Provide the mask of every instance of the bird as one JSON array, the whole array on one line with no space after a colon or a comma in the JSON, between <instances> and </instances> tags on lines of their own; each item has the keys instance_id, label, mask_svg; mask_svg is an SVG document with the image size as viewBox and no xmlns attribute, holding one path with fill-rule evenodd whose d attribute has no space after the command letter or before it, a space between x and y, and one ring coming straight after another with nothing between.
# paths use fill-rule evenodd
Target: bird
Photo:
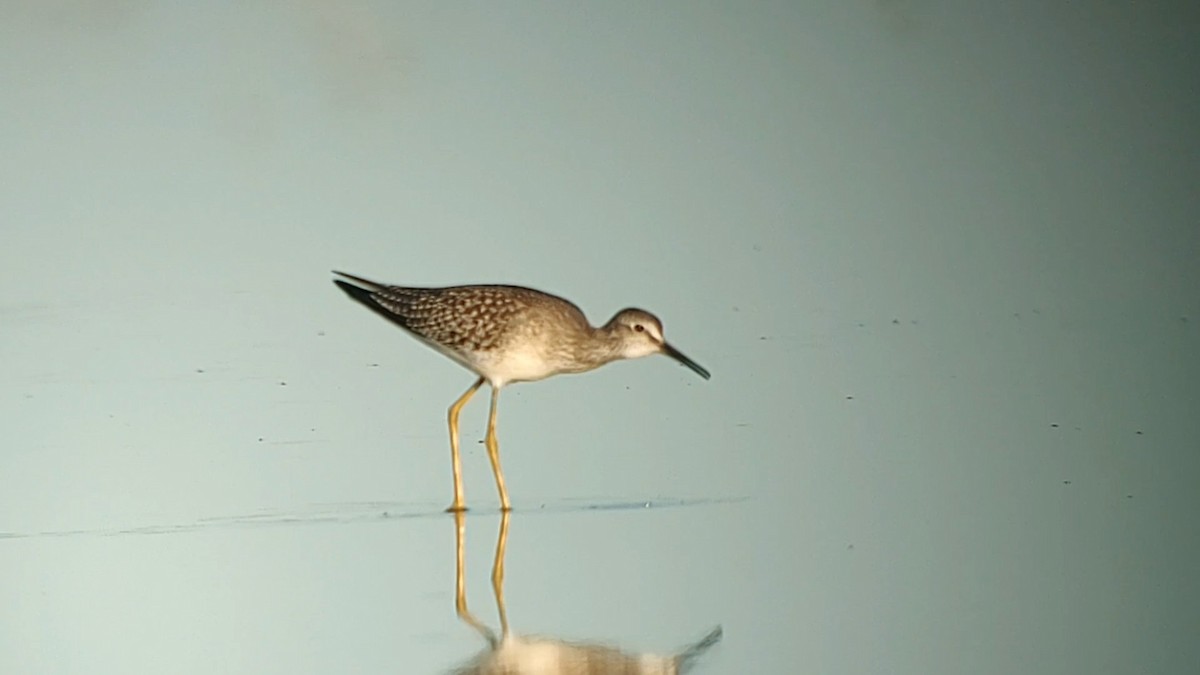
<instances>
[{"instance_id":1,"label":"bird","mask_svg":"<svg viewBox=\"0 0 1200 675\"><path fill-rule=\"evenodd\" d=\"M582 373L614 361L662 354L672 358L707 380L711 373L664 340L662 321L647 311L635 308L620 309L605 325L593 327L578 306L566 299L531 288L502 284L437 287L416 287L384 284L334 270L334 283L350 297L477 375L476 381L449 407L448 414L455 496L447 512L466 511L459 448L458 420L461 410L486 381L491 386L491 401L485 442L503 512L512 510L500 463L496 429L499 392L508 384L541 380L557 374Z\"/></svg>"}]
</instances>

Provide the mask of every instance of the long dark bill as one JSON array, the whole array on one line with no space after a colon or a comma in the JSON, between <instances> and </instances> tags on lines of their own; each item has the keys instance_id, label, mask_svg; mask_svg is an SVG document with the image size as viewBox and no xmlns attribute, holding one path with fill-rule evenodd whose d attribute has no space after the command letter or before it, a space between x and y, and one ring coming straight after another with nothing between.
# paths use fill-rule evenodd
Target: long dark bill
<instances>
[{"instance_id":1,"label":"long dark bill","mask_svg":"<svg viewBox=\"0 0 1200 675\"><path fill-rule=\"evenodd\" d=\"M664 342L662 346L663 353L681 363L691 369L705 379L710 379L711 375L707 370L675 348L669 344Z\"/></svg>"}]
</instances>

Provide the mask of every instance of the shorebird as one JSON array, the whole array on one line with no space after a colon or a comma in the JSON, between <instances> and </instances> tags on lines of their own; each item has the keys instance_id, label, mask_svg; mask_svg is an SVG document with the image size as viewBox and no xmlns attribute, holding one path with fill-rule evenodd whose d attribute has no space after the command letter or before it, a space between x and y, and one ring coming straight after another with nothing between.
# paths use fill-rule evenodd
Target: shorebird
<instances>
[{"instance_id":1,"label":"shorebird","mask_svg":"<svg viewBox=\"0 0 1200 675\"><path fill-rule=\"evenodd\" d=\"M458 427L459 413L486 380L491 386L491 402L485 441L503 511L511 509L500 464L496 431L499 390L511 383L537 381L557 374L586 372L616 360L638 358L654 354L668 355L707 379L711 373L664 340L662 322L648 311L629 307L618 312L603 326L593 327L578 307L563 298L529 288L509 285L476 285L430 288L386 285L334 270L341 278L333 282L351 297L479 376L477 380L450 406L448 413L454 480L454 499L448 511L464 510Z\"/></svg>"}]
</instances>

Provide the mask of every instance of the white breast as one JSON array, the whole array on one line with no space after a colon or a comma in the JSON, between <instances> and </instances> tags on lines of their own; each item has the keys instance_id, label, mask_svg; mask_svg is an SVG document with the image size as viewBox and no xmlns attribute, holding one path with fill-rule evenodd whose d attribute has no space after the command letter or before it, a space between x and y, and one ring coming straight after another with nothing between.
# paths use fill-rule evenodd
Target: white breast
<instances>
[{"instance_id":1,"label":"white breast","mask_svg":"<svg viewBox=\"0 0 1200 675\"><path fill-rule=\"evenodd\" d=\"M559 372L556 364L549 362L541 351L532 347L514 347L499 351L496 357L486 356L477 360L475 367L478 372L489 380L494 386L499 387L511 382L532 381L543 379Z\"/></svg>"}]
</instances>

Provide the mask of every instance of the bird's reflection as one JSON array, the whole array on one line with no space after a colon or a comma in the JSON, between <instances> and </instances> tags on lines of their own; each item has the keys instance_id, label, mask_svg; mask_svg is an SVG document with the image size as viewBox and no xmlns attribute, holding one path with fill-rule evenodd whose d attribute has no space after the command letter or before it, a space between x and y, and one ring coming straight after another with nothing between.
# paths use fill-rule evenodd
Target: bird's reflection
<instances>
[{"instance_id":1,"label":"bird's reflection","mask_svg":"<svg viewBox=\"0 0 1200 675\"><path fill-rule=\"evenodd\" d=\"M505 552L510 516L508 512L502 512L492 572L492 584L500 622L499 637L468 610L465 592L465 515L458 511L454 515L456 528L456 608L458 616L486 639L489 646L469 663L455 671L455 675L677 675L687 672L701 655L721 639L722 631L719 626L698 642L677 653L662 655L627 653L610 646L566 641L543 636L524 636L513 633L509 627L503 590Z\"/></svg>"}]
</instances>

